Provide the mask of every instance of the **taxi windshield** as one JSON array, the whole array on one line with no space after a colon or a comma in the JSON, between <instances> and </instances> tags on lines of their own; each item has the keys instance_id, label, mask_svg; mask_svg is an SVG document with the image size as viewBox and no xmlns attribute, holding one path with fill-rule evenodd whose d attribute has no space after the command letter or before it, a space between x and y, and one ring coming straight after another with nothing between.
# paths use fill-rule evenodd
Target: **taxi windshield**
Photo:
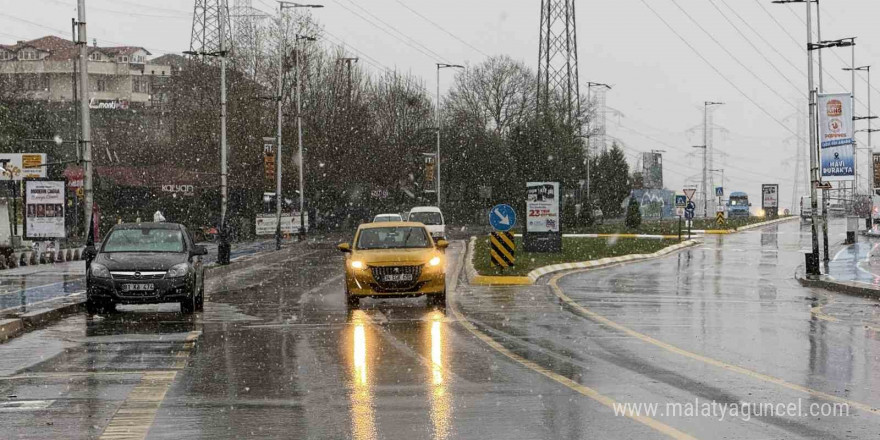
<instances>
[{"instance_id":1,"label":"taxi windshield","mask_svg":"<svg viewBox=\"0 0 880 440\"><path fill-rule=\"evenodd\" d=\"M406 227L388 227L363 229L360 233L357 241L356 248L361 250L380 249L429 248L431 244L424 227L404 226Z\"/></svg>"}]
</instances>

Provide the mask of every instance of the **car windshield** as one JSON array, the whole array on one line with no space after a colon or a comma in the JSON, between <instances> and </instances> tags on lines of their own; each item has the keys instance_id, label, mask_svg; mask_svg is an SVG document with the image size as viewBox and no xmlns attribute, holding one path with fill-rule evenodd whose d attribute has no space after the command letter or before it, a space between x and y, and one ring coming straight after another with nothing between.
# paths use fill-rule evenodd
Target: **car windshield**
<instances>
[{"instance_id":1,"label":"car windshield","mask_svg":"<svg viewBox=\"0 0 880 440\"><path fill-rule=\"evenodd\" d=\"M437 212L412 212L409 217L409 221L422 223L426 225L442 225L443 223L442 215Z\"/></svg>"},{"instance_id":2,"label":"car windshield","mask_svg":"<svg viewBox=\"0 0 880 440\"><path fill-rule=\"evenodd\" d=\"M374 222L386 222L401 221L401 217L398 215L382 215L374 217Z\"/></svg>"},{"instance_id":3,"label":"car windshield","mask_svg":"<svg viewBox=\"0 0 880 440\"><path fill-rule=\"evenodd\" d=\"M730 205L733 206L740 206L747 205L748 203L747 199L743 198L731 198L730 201Z\"/></svg>"},{"instance_id":4,"label":"car windshield","mask_svg":"<svg viewBox=\"0 0 880 440\"><path fill-rule=\"evenodd\" d=\"M184 251L184 245L182 233L178 230L163 228L139 228L137 229L119 229L112 232L107 238L103 247L103 252L174 252L178 253Z\"/></svg>"},{"instance_id":5,"label":"car windshield","mask_svg":"<svg viewBox=\"0 0 880 440\"><path fill-rule=\"evenodd\" d=\"M363 229L360 233L357 242L356 248L361 250L378 249L426 248L432 245L424 228L407 226L408 227L394 227L372 228Z\"/></svg>"}]
</instances>

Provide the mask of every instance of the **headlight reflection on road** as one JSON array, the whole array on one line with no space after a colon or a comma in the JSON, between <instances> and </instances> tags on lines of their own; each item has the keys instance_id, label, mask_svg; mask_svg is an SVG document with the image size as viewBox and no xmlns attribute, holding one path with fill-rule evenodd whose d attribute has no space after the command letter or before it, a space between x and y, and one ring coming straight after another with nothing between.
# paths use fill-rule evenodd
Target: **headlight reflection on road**
<instances>
[{"instance_id":1,"label":"headlight reflection on road","mask_svg":"<svg viewBox=\"0 0 880 440\"><path fill-rule=\"evenodd\" d=\"M350 394L352 418L352 438L359 440L377 439L372 391L370 387L367 364L367 344L365 324L368 318L363 311L357 310L352 314L353 334L353 366L352 389Z\"/></svg>"},{"instance_id":2,"label":"headlight reflection on road","mask_svg":"<svg viewBox=\"0 0 880 440\"><path fill-rule=\"evenodd\" d=\"M435 439L446 439L449 435L449 430L451 414L451 399L447 392L447 385L444 380L444 372L443 357L444 346L442 337L443 321L443 314L434 310L429 316L430 330L430 347L431 365L430 363L432 381L431 388L431 416Z\"/></svg>"}]
</instances>

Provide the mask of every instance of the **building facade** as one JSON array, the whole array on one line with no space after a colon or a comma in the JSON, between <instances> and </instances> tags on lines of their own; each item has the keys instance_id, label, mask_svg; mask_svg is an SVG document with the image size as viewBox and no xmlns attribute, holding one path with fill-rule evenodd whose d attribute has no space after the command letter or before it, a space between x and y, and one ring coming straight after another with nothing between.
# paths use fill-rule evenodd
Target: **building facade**
<instances>
[{"instance_id":1,"label":"building facade","mask_svg":"<svg viewBox=\"0 0 880 440\"><path fill-rule=\"evenodd\" d=\"M75 85L79 81L78 68L79 49L75 43L55 36L47 36L35 40L21 41L11 45L0 45L0 95L14 98L53 102L73 101L75 94ZM150 106L156 102L152 94L154 88L160 88L162 83L172 75L172 66L151 63L147 58L151 54L144 48L131 46L115 47L100 47L93 45L88 48L89 58L88 67L89 75L90 107L98 109L125 109L131 106Z\"/></svg>"}]
</instances>

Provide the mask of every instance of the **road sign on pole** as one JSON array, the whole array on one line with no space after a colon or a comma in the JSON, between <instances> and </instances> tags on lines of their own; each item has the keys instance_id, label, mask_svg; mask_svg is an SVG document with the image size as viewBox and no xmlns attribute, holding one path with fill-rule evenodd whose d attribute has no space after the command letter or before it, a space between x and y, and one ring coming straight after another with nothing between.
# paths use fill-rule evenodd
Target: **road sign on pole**
<instances>
[{"instance_id":1,"label":"road sign on pole","mask_svg":"<svg viewBox=\"0 0 880 440\"><path fill-rule=\"evenodd\" d=\"M492 265L504 268L514 266L515 260L515 246L513 234L509 232L492 232L490 236L490 260Z\"/></svg>"},{"instance_id":2,"label":"road sign on pole","mask_svg":"<svg viewBox=\"0 0 880 440\"><path fill-rule=\"evenodd\" d=\"M687 196L685 195L675 195L675 206L678 208L682 208L686 207L687 203Z\"/></svg>"},{"instance_id":3,"label":"road sign on pole","mask_svg":"<svg viewBox=\"0 0 880 440\"><path fill-rule=\"evenodd\" d=\"M724 194L723 187L719 187L721 186L715 188L716 196L717 197L723 197Z\"/></svg>"},{"instance_id":4,"label":"road sign on pole","mask_svg":"<svg viewBox=\"0 0 880 440\"><path fill-rule=\"evenodd\" d=\"M696 191L696 188L684 188L683 191L688 201L692 200L694 195Z\"/></svg>"},{"instance_id":5,"label":"road sign on pole","mask_svg":"<svg viewBox=\"0 0 880 440\"><path fill-rule=\"evenodd\" d=\"M504 232L511 230L516 225L516 214L514 209L510 205L504 204L500 204L493 207L489 213L489 222L493 229L497 231Z\"/></svg>"},{"instance_id":6,"label":"road sign on pole","mask_svg":"<svg viewBox=\"0 0 880 440\"><path fill-rule=\"evenodd\" d=\"M724 212L717 212L716 215L716 223L720 226L721 226L725 225L726 221L724 216Z\"/></svg>"}]
</instances>

